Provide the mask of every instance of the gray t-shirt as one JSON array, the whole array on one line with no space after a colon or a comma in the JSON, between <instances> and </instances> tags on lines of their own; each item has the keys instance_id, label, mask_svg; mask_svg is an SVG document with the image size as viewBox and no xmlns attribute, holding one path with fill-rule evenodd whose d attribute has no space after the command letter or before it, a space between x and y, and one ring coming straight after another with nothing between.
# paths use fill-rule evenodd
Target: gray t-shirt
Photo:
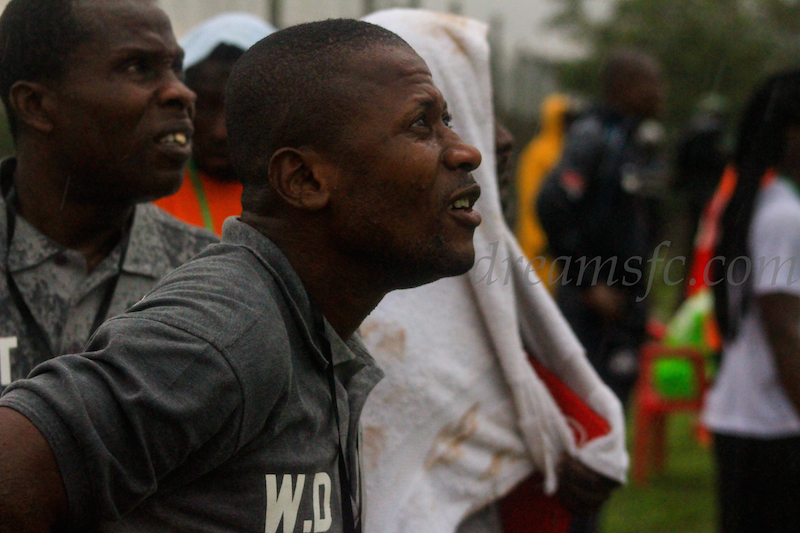
<instances>
[{"instance_id":1,"label":"gray t-shirt","mask_svg":"<svg viewBox=\"0 0 800 533\"><path fill-rule=\"evenodd\" d=\"M0 403L22 413L38 427L53 448L65 483L74 530L113 532L222 532L251 533L342 531L337 437L324 356L320 351L310 300L295 272L278 248L254 228L230 218L223 228L223 241L174 271L129 312L106 322L91 339L85 354L61 356L36 368L29 379L12 383ZM352 476L356 478L357 424L366 396L382 375L356 335L346 344L326 325L333 354L342 435Z\"/></svg>"},{"instance_id":2,"label":"gray t-shirt","mask_svg":"<svg viewBox=\"0 0 800 533\"><path fill-rule=\"evenodd\" d=\"M9 271L33 317L45 333L51 352L56 355L81 352L89 336L92 324L113 278L118 274L122 244L118 245L92 272L88 272L85 258L81 252L67 249L51 240L21 217L17 216L11 247L7 246L7 204L0 195L0 391L13 380L25 378L33 368L49 358L50 353L41 349L28 330L19 310L10 297L6 276ZM212 233L185 224L151 204L143 204L136 207L122 270L106 315L110 317L122 313L153 288L162 277L218 239ZM10 179L9 172L13 173L14 161L10 159L3 162L0 172L6 179Z\"/></svg>"}]
</instances>

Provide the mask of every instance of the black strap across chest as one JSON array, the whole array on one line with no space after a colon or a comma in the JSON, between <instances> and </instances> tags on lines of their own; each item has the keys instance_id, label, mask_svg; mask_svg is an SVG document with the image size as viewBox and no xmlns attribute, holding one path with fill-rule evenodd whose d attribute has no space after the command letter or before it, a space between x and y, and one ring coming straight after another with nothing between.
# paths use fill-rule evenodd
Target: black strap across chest
<instances>
[{"instance_id":1,"label":"black strap across chest","mask_svg":"<svg viewBox=\"0 0 800 533\"><path fill-rule=\"evenodd\" d=\"M13 191L6 200L7 230L6 248L7 252L6 261L6 281L11 299L23 319L27 336L31 341L37 351L49 359L55 356L47 335L42 327L33 315L14 280L9 267L9 257L16 225L16 215L13 205ZM129 242L129 224L123 231L122 245L117 272L109 282L92 324L87 340L96 331L106 318L121 274L126 255Z\"/></svg>"},{"instance_id":2,"label":"black strap across chest","mask_svg":"<svg viewBox=\"0 0 800 533\"><path fill-rule=\"evenodd\" d=\"M323 315L319 306L312 302L312 308L315 324L323 355L328 363L326 371L332 400L332 407L337 429L339 477L342 507L343 527L345 533L361 533L360 506L358 516L355 516L353 509L353 497L352 484L346 464L346 457L342 440L340 420L336 391L333 356L330 343L326 335ZM359 507L362 502L358 501Z\"/></svg>"}]
</instances>

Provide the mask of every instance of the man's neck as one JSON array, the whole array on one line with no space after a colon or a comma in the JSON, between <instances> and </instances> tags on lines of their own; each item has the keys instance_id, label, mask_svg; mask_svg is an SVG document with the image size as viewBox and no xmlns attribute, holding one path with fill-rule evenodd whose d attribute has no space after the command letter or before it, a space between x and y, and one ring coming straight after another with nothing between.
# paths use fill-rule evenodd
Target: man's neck
<instances>
[{"instance_id":1,"label":"man's neck","mask_svg":"<svg viewBox=\"0 0 800 533\"><path fill-rule=\"evenodd\" d=\"M342 339L347 340L371 311L376 307L388 290L383 290L383 284L373 272L365 271L331 248L329 243L312 232L292 232L289 224L273 218L262 217L245 211L242 216L242 221L252 226L272 241L286 257L297 274L310 297L321 307L324 316Z\"/></svg>"},{"instance_id":2,"label":"man's neck","mask_svg":"<svg viewBox=\"0 0 800 533\"><path fill-rule=\"evenodd\" d=\"M70 193L70 178L62 178L35 165L27 166L24 161L18 161L14 176L15 198L15 208L18 214L43 234L64 247L81 252L86 258L88 270L93 270L114 248L120 239L124 228L129 221L135 207L134 205L101 205L90 203L78 203L71 200Z\"/></svg>"}]
</instances>

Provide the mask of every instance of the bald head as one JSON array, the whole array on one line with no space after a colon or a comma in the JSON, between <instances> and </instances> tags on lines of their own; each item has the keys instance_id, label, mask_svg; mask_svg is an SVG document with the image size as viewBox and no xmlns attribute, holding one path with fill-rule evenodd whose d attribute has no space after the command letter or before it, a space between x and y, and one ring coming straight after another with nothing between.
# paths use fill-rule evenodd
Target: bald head
<instances>
[{"instance_id":1,"label":"bald head","mask_svg":"<svg viewBox=\"0 0 800 533\"><path fill-rule=\"evenodd\" d=\"M277 150L287 147L296 148L308 146L327 154L335 153L341 146L344 128L353 118L360 96L348 82L358 69L357 57L371 49L401 47L409 49L408 44L395 34L378 26L356 20L336 19L299 25L274 33L253 46L238 62L231 73L226 96L226 111L231 161L245 188L242 199L244 210L259 210L261 205L269 202L270 190L267 177L270 159Z\"/></svg>"},{"instance_id":2,"label":"bald head","mask_svg":"<svg viewBox=\"0 0 800 533\"><path fill-rule=\"evenodd\" d=\"M610 52L605 59L601 73L601 85L605 101L621 113L642 119L655 117L660 111L663 104L664 90L660 65L654 57L642 51L633 49L618 49Z\"/></svg>"}]
</instances>

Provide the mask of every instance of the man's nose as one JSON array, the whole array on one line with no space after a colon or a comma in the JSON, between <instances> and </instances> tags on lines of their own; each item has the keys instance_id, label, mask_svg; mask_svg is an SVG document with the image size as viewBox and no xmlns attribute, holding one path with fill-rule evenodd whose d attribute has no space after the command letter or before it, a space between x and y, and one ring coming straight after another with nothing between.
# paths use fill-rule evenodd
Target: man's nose
<instances>
[{"instance_id":1,"label":"man's nose","mask_svg":"<svg viewBox=\"0 0 800 533\"><path fill-rule=\"evenodd\" d=\"M197 97L195 93L185 85L178 75L173 71L169 71L159 94L159 100L164 105L173 105L188 110L190 116L194 116L194 107Z\"/></svg>"},{"instance_id":2,"label":"man's nose","mask_svg":"<svg viewBox=\"0 0 800 533\"><path fill-rule=\"evenodd\" d=\"M481 152L475 147L465 142L454 132L452 132L453 137L451 144L445 152L444 157L444 162L447 167L454 170L458 169L470 172L478 168L482 160Z\"/></svg>"}]
</instances>

